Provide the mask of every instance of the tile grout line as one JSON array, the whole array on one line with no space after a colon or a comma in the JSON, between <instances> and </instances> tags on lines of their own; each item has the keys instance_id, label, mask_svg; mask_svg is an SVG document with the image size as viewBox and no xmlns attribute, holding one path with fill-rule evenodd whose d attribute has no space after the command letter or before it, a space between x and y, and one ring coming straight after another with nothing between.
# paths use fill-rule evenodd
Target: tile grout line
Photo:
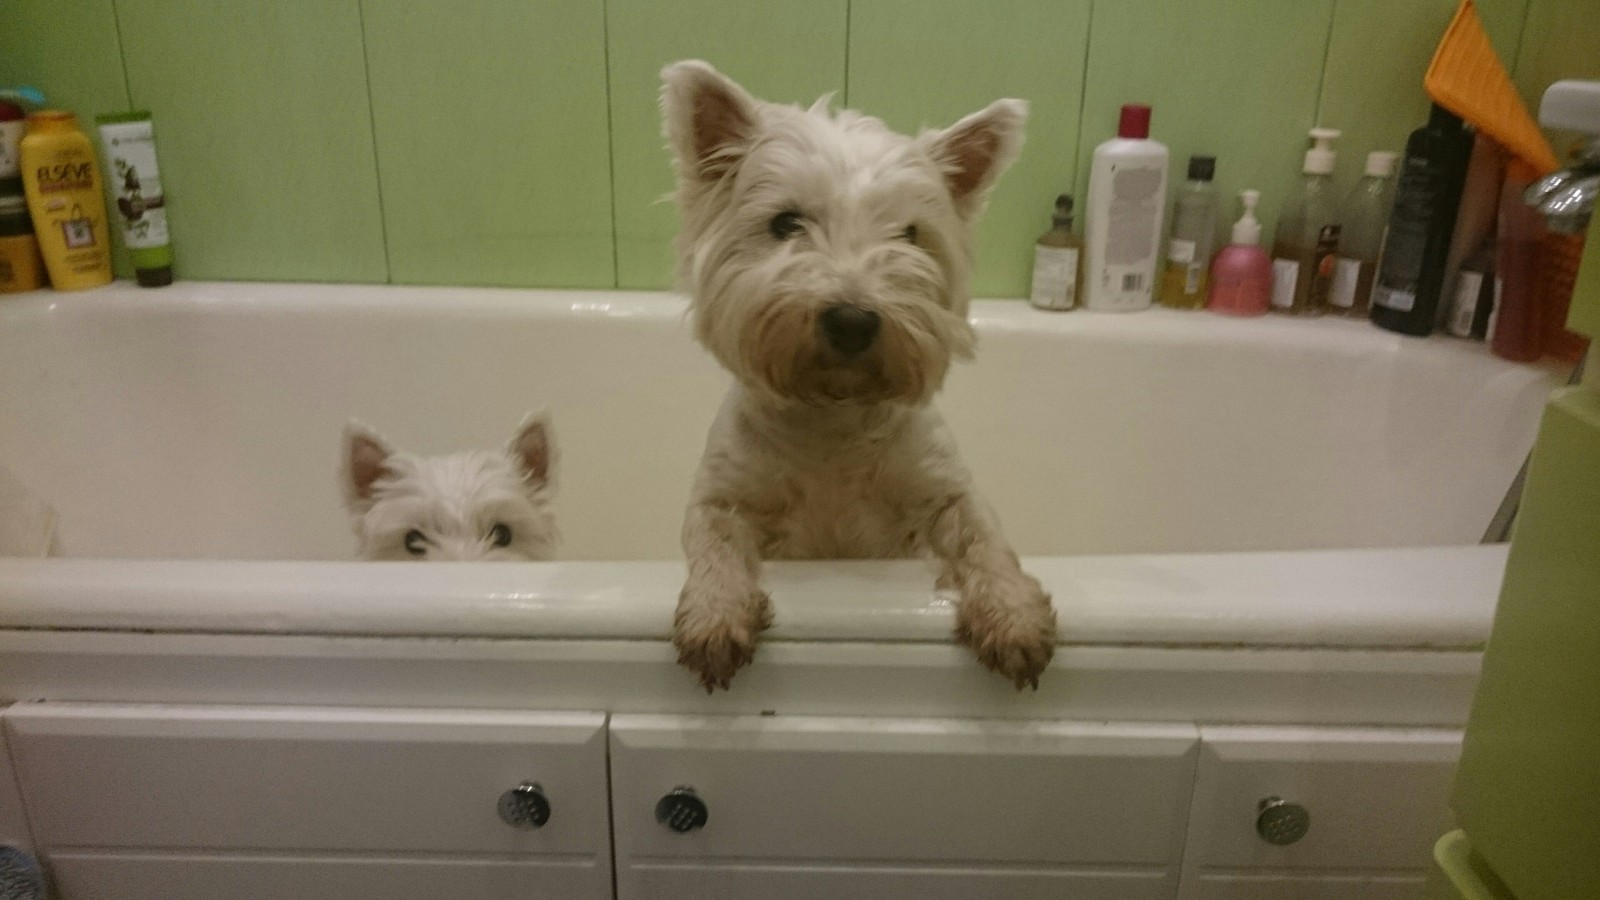
<instances>
[{"instance_id":1,"label":"tile grout line","mask_svg":"<svg viewBox=\"0 0 1600 900\"><path fill-rule=\"evenodd\" d=\"M604 71L607 143L608 147L608 182L611 234L611 245L613 266L612 283L613 288L621 289L619 234L620 211L618 207L617 184L617 160L615 146L615 133L610 53L609 8L611 0L601 0L602 36L602 60Z\"/></svg>"},{"instance_id":2,"label":"tile grout line","mask_svg":"<svg viewBox=\"0 0 1600 900\"><path fill-rule=\"evenodd\" d=\"M376 113L372 86L373 82L367 43L367 35L364 13L365 0L357 0L356 5L361 46L364 78L369 117L369 131L372 143L372 154L378 206L380 233L384 259L384 284L395 284L387 233L387 220L384 204L381 163L379 157L379 144L376 123Z\"/></svg>"},{"instance_id":3,"label":"tile grout line","mask_svg":"<svg viewBox=\"0 0 1600 900\"><path fill-rule=\"evenodd\" d=\"M1330 0L1330 11L1325 36L1322 61L1319 71L1319 75L1312 127L1321 127L1323 115L1328 64L1331 57L1331 45L1335 33L1339 4L1339 0Z\"/></svg>"},{"instance_id":4,"label":"tile grout line","mask_svg":"<svg viewBox=\"0 0 1600 900\"><path fill-rule=\"evenodd\" d=\"M1528 32L1528 23L1533 14L1534 5L1538 0L1528 0L1523 7L1523 14L1519 22L1513 45L1511 49L1512 55L1507 71L1508 77L1512 80L1514 87L1517 76L1517 72L1522 56L1523 44Z\"/></svg>"},{"instance_id":5,"label":"tile grout line","mask_svg":"<svg viewBox=\"0 0 1600 900\"><path fill-rule=\"evenodd\" d=\"M851 101L849 86L850 82L850 63L851 39L853 15L853 0L845 0L845 23L844 46L844 64L841 106L850 107Z\"/></svg>"},{"instance_id":6,"label":"tile grout line","mask_svg":"<svg viewBox=\"0 0 1600 900\"><path fill-rule=\"evenodd\" d=\"M118 56L123 78L125 108L131 110L133 106L133 100L131 88L131 79L128 68L128 57L118 5L119 0L111 0L110 4L113 17L113 24L118 46Z\"/></svg>"},{"instance_id":7,"label":"tile grout line","mask_svg":"<svg viewBox=\"0 0 1600 900\"><path fill-rule=\"evenodd\" d=\"M1085 29L1084 54L1081 70L1079 104L1077 112L1077 132L1073 144L1073 159L1070 178L1067 185L1073 194L1078 194L1077 184L1081 164L1084 127L1093 41L1092 37L1095 14L1095 0L1089 0L1089 14ZM1087 198L1078 197L1077 201L1081 210Z\"/></svg>"}]
</instances>

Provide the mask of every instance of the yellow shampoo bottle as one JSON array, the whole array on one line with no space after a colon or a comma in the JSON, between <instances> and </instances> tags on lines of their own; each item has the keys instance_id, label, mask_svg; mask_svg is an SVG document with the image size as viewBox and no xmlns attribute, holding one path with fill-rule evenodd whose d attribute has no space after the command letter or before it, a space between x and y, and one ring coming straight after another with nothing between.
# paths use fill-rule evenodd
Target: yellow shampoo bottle
<instances>
[{"instance_id":1,"label":"yellow shampoo bottle","mask_svg":"<svg viewBox=\"0 0 1600 900\"><path fill-rule=\"evenodd\" d=\"M79 128L73 113L59 110L43 110L27 116L27 132L21 142L20 157L25 192L37 239L54 289L75 290L105 285L112 280L108 224L99 170L91 142Z\"/></svg>"}]
</instances>

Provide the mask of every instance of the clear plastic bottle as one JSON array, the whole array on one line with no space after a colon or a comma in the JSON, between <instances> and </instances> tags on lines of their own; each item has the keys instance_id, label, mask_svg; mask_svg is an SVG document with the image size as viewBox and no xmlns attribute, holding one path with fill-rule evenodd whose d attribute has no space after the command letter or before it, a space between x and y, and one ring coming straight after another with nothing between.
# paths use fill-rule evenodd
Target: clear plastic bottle
<instances>
[{"instance_id":1,"label":"clear plastic bottle","mask_svg":"<svg viewBox=\"0 0 1600 900\"><path fill-rule=\"evenodd\" d=\"M1214 184L1215 156L1191 156L1188 163L1187 180L1178 190L1173 209L1173 222L1159 298L1161 306L1178 309L1201 309L1206 303L1208 275L1216 230L1217 208L1217 192Z\"/></svg>"},{"instance_id":2,"label":"clear plastic bottle","mask_svg":"<svg viewBox=\"0 0 1600 900\"><path fill-rule=\"evenodd\" d=\"M1367 155L1365 173L1346 199L1341 226L1339 253L1334 278L1329 290L1328 311L1332 314L1353 317L1366 317L1387 221L1392 205L1392 180L1398 153L1386 151L1373 151Z\"/></svg>"},{"instance_id":3,"label":"clear plastic bottle","mask_svg":"<svg viewBox=\"0 0 1600 900\"><path fill-rule=\"evenodd\" d=\"M1082 240L1072 232L1074 202L1072 195L1062 194L1056 198L1051 229L1040 236L1036 244L1030 296L1030 303L1037 308L1058 311L1071 310L1078 305L1084 271L1081 262Z\"/></svg>"},{"instance_id":4,"label":"clear plastic bottle","mask_svg":"<svg viewBox=\"0 0 1600 900\"><path fill-rule=\"evenodd\" d=\"M1321 315L1325 310L1336 264L1340 233L1341 216L1332 178L1336 156L1331 144L1341 133L1333 129L1316 128L1309 131L1315 145L1306 152L1298 191L1292 192L1278 221L1272 254L1274 268L1273 311L1295 315Z\"/></svg>"}]
</instances>

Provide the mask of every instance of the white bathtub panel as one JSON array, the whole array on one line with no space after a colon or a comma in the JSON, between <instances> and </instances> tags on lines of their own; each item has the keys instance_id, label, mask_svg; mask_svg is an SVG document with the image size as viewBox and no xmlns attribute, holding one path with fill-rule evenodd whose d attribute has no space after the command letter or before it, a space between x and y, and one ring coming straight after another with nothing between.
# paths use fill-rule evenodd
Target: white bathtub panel
<instances>
[{"instance_id":1,"label":"white bathtub panel","mask_svg":"<svg viewBox=\"0 0 1600 900\"><path fill-rule=\"evenodd\" d=\"M121 285L75 295L40 293L0 303L0 461L60 510L62 549L75 557L341 558L353 548L333 480L340 429L349 416L362 418L406 448L428 453L502 443L526 410L550 408L561 447L560 508L568 558L674 558L683 500L726 377L689 338L682 301L664 295L375 286L184 283L157 292ZM1023 553L1168 552L1458 544L1477 540L1532 440L1550 372L1496 360L1480 345L1445 338L1417 341L1351 322L1228 319L1176 312L1048 315L1016 302L977 302L972 310L981 341L978 362L954 368L941 404L981 485Z\"/></svg>"},{"instance_id":2,"label":"white bathtub panel","mask_svg":"<svg viewBox=\"0 0 1600 900\"><path fill-rule=\"evenodd\" d=\"M775 642L760 649L756 664L740 674L729 691L708 696L676 661L676 650L665 641L615 641L279 636L0 630L0 699L56 699L116 702L275 703L503 708L536 702L540 708L646 713L941 716L975 718L1426 725L1458 728L1466 722L1482 658L1478 651L1067 646L1059 650L1038 691L1021 692L975 663L969 651L952 645L872 642Z\"/></svg>"}]
</instances>

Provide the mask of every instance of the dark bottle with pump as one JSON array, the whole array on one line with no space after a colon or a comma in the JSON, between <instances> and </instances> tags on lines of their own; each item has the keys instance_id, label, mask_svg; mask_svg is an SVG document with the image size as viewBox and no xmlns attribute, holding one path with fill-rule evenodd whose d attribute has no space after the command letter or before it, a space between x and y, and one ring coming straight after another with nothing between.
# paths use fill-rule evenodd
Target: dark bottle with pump
<instances>
[{"instance_id":1,"label":"dark bottle with pump","mask_svg":"<svg viewBox=\"0 0 1600 900\"><path fill-rule=\"evenodd\" d=\"M1446 264L1467 167L1473 144L1473 135L1457 116L1435 103L1427 125L1412 132L1407 144L1371 303L1371 320L1384 329L1415 336L1426 336L1434 329Z\"/></svg>"}]
</instances>

